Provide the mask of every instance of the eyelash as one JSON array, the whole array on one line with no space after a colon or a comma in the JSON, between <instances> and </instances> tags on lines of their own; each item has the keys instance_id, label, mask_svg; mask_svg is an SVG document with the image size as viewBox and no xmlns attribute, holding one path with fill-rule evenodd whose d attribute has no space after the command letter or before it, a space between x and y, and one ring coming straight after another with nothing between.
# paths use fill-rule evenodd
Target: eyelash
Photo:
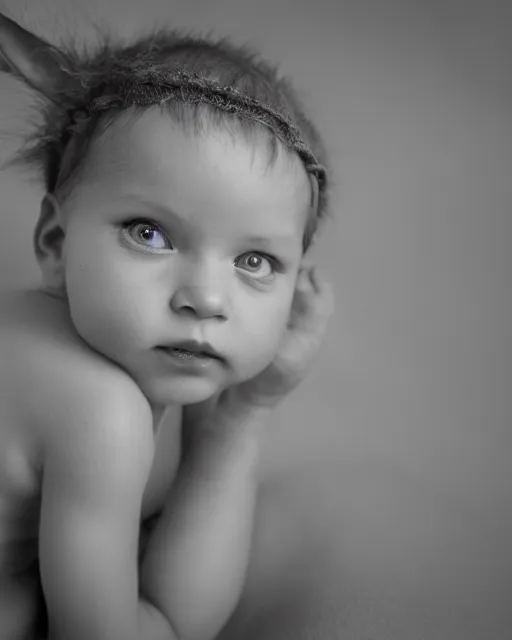
<instances>
[{"instance_id":1,"label":"eyelash","mask_svg":"<svg viewBox=\"0 0 512 640\"><path fill-rule=\"evenodd\" d=\"M130 230L137 225L146 226L156 230L171 244L172 244L168 238L164 230L157 224L149 220L140 218L134 218L122 224L122 230L125 235L129 237L130 241L135 242L138 248L140 248L151 253L157 253L165 249L151 248L146 245L141 244L133 239L129 233Z\"/></svg>"},{"instance_id":2,"label":"eyelash","mask_svg":"<svg viewBox=\"0 0 512 640\"><path fill-rule=\"evenodd\" d=\"M137 244L137 247L149 253L158 253L167 249L152 249L144 245L137 242L129 235L129 231L136 225L145 225L157 230L166 240L170 244L172 245L166 233L160 225L147 219L141 218L134 218L122 224L122 231L129 239L133 243ZM272 276L274 276L276 272L281 273L284 271L284 265L275 256L257 251L250 251L243 254L241 256L253 255L257 255L265 259L270 263L272 270ZM260 279L262 280L268 280L269 276Z\"/></svg>"}]
</instances>

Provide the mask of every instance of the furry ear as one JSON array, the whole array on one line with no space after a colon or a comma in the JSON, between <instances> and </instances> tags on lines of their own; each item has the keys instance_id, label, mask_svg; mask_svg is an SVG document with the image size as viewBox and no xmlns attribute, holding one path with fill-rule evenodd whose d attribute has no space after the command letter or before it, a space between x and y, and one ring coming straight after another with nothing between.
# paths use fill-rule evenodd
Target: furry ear
<instances>
[{"instance_id":1,"label":"furry ear","mask_svg":"<svg viewBox=\"0 0 512 640\"><path fill-rule=\"evenodd\" d=\"M0 13L0 71L15 75L23 80L31 87L47 97L52 98L60 87L63 77L67 75L66 70L68 66L66 56L50 44L27 31L10 19Z\"/></svg>"}]
</instances>

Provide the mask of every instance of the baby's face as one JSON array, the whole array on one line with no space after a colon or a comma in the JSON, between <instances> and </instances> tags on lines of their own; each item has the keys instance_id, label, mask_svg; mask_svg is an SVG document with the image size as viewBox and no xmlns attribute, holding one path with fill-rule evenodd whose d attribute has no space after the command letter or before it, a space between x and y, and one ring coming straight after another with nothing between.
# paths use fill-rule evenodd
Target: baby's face
<instances>
[{"instance_id":1,"label":"baby's face","mask_svg":"<svg viewBox=\"0 0 512 640\"><path fill-rule=\"evenodd\" d=\"M151 402L158 404L188 404L202 401L223 388L254 377L272 361L287 325L302 253L302 239L311 195L309 180L299 158L280 149L275 165L269 167L268 154L263 142L252 145L221 130L201 135L186 133L164 113L152 109L130 125L116 121L92 149L83 180L63 206L66 222L64 252L67 294L73 321L79 334L92 347L123 367L135 380ZM160 349L187 340L206 341L223 357L201 366L183 361Z\"/></svg>"}]
</instances>

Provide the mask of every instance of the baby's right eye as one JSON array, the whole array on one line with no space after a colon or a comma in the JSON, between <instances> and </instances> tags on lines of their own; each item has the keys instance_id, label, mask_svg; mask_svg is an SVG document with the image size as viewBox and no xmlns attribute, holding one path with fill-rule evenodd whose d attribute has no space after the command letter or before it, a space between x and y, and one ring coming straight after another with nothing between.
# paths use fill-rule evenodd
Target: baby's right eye
<instances>
[{"instance_id":1,"label":"baby's right eye","mask_svg":"<svg viewBox=\"0 0 512 640\"><path fill-rule=\"evenodd\" d=\"M142 220L133 220L123 226L123 231L129 240L142 248L157 251L172 249L172 245L163 230L156 224L150 221Z\"/></svg>"}]
</instances>

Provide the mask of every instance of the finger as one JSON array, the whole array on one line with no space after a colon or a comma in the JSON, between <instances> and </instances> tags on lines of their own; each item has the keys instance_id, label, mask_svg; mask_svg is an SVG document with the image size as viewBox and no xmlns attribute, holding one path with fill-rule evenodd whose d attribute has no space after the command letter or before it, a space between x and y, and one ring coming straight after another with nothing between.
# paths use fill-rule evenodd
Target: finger
<instances>
[{"instance_id":1,"label":"finger","mask_svg":"<svg viewBox=\"0 0 512 640\"><path fill-rule=\"evenodd\" d=\"M311 275L310 274L313 267L312 265L302 265L299 270L295 287L299 290L309 291L312 287Z\"/></svg>"},{"instance_id":2,"label":"finger","mask_svg":"<svg viewBox=\"0 0 512 640\"><path fill-rule=\"evenodd\" d=\"M317 266L306 264L300 268L297 283L297 288L300 290L309 290L313 289L315 292L323 297L330 298L332 297L333 293L331 284L322 271Z\"/></svg>"},{"instance_id":3,"label":"finger","mask_svg":"<svg viewBox=\"0 0 512 640\"><path fill-rule=\"evenodd\" d=\"M327 281L326 281L325 277L322 272L318 267L313 267L309 272L310 280L315 290L319 293L324 289Z\"/></svg>"},{"instance_id":4,"label":"finger","mask_svg":"<svg viewBox=\"0 0 512 640\"><path fill-rule=\"evenodd\" d=\"M316 267L314 267L310 273L311 282L315 291L321 298L324 311L330 315L334 310L335 297L333 287L331 283L326 277L323 272Z\"/></svg>"},{"instance_id":5,"label":"finger","mask_svg":"<svg viewBox=\"0 0 512 640\"><path fill-rule=\"evenodd\" d=\"M329 314L324 311L324 306L315 293L312 291L308 293L297 293L297 301L290 316L289 329L293 332L298 332L311 335L315 333L324 325L328 318Z\"/></svg>"},{"instance_id":6,"label":"finger","mask_svg":"<svg viewBox=\"0 0 512 640\"><path fill-rule=\"evenodd\" d=\"M324 325L333 312L334 306L334 296L332 287L328 281L317 273L312 268L307 271L305 270L298 281L292 305L289 326L292 329L303 331L311 331L316 327L320 327Z\"/></svg>"}]
</instances>

